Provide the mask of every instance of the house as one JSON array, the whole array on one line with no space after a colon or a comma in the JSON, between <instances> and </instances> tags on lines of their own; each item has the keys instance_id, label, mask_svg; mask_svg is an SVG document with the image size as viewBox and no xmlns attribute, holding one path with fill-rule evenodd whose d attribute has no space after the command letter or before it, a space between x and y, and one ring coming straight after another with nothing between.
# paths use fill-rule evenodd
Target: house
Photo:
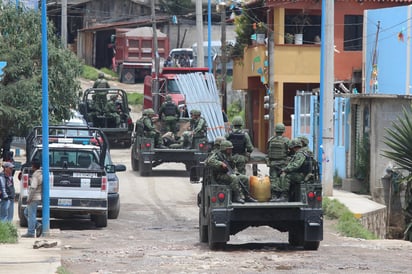
<instances>
[{"instance_id":1,"label":"house","mask_svg":"<svg viewBox=\"0 0 412 274\"><path fill-rule=\"evenodd\" d=\"M245 90L247 97L247 126L251 131L255 144L261 151L265 151L268 134L269 122L275 124L279 122L285 123L288 135L291 136L292 121L291 116L294 112L294 97L298 91L312 91L316 93L320 85L320 47L319 42L321 38L321 7L322 1L316 0L293 1L275 0L267 0L262 7L261 1L248 1L245 8L254 10L255 14L261 14L257 19L266 24L273 35L274 44L272 49L267 49L266 45L251 45L246 48L242 59L235 61L233 72L233 90ZM334 37L336 50L334 64L334 69L336 88L346 92L358 91L363 92L361 77L363 66L362 50L363 46L363 14L365 10L369 10L408 5L410 0L405 1L343 0L336 0L334 6L334 18L335 22ZM275 105L273 110L274 121L266 121L263 116L268 113L264 108L264 97L268 92L269 83L274 85L272 93ZM288 38L303 28L302 44L288 44ZM273 61L272 75L273 83L261 82L268 77L262 77L271 61ZM268 60L266 52L272 52L273 49L273 60Z\"/></svg>"}]
</instances>

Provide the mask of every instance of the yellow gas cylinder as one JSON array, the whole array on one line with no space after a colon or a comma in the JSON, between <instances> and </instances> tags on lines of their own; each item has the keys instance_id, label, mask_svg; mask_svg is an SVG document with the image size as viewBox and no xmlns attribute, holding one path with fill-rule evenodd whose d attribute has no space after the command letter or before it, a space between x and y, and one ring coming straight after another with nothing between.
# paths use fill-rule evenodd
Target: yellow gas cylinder
<instances>
[{"instance_id":1,"label":"yellow gas cylinder","mask_svg":"<svg viewBox=\"0 0 412 274\"><path fill-rule=\"evenodd\" d=\"M271 196L271 188L269 176L250 176L249 181L249 187L251 196L260 202L266 202L270 200Z\"/></svg>"}]
</instances>

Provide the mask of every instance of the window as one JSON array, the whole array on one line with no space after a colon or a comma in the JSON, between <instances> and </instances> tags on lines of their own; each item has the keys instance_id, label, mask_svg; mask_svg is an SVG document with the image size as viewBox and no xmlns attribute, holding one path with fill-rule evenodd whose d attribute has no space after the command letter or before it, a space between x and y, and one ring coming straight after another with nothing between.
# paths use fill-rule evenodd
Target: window
<instances>
[{"instance_id":1,"label":"window","mask_svg":"<svg viewBox=\"0 0 412 274\"><path fill-rule=\"evenodd\" d=\"M361 15L345 15L344 20L344 50L347 51L362 51L362 46L363 24L363 16Z\"/></svg>"}]
</instances>

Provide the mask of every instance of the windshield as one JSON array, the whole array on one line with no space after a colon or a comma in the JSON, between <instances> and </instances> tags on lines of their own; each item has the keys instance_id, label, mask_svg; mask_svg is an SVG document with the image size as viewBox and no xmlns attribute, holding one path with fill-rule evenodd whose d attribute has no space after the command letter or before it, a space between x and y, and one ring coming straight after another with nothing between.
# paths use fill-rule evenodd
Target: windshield
<instances>
[{"instance_id":1,"label":"windshield","mask_svg":"<svg viewBox=\"0 0 412 274\"><path fill-rule=\"evenodd\" d=\"M49 163L50 167L56 167L79 168L88 168L93 165L98 167L98 160L96 155L91 151L81 151L75 150L77 151L59 150L53 150L49 152ZM38 151L34 157L33 160L35 159L41 161L41 151Z\"/></svg>"},{"instance_id":2,"label":"windshield","mask_svg":"<svg viewBox=\"0 0 412 274\"><path fill-rule=\"evenodd\" d=\"M179 89L176 81L174 80L168 80L167 83L167 90L169 94L180 94L180 90Z\"/></svg>"}]
</instances>

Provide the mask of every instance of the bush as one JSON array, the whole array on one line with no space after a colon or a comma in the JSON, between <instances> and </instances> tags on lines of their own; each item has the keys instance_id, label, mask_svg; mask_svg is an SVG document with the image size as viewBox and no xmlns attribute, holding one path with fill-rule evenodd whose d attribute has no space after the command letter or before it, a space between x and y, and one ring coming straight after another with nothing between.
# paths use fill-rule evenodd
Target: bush
<instances>
[{"instance_id":1,"label":"bush","mask_svg":"<svg viewBox=\"0 0 412 274\"><path fill-rule=\"evenodd\" d=\"M0 222L0 243L17 243L18 235L17 229L12 223L8 222Z\"/></svg>"},{"instance_id":2,"label":"bush","mask_svg":"<svg viewBox=\"0 0 412 274\"><path fill-rule=\"evenodd\" d=\"M354 217L353 213L349 211L347 207L335 199L329 199L324 196L322 205L325 217L331 219L338 219L337 230L343 234L344 236L357 238L368 239L375 239L377 238L373 233L369 231L364 227L362 225L359 220Z\"/></svg>"},{"instance_id":3,"label":"bush","mask_svg":"<svg viewBox=\"0 0 412 274\"><path fill-rule=\"evenodd\" d=\"M143 98L144 98L143 94L139 93L127 93L127 95L128 101L130 105L143 105Z\"/></svg>"}]
</instances>

